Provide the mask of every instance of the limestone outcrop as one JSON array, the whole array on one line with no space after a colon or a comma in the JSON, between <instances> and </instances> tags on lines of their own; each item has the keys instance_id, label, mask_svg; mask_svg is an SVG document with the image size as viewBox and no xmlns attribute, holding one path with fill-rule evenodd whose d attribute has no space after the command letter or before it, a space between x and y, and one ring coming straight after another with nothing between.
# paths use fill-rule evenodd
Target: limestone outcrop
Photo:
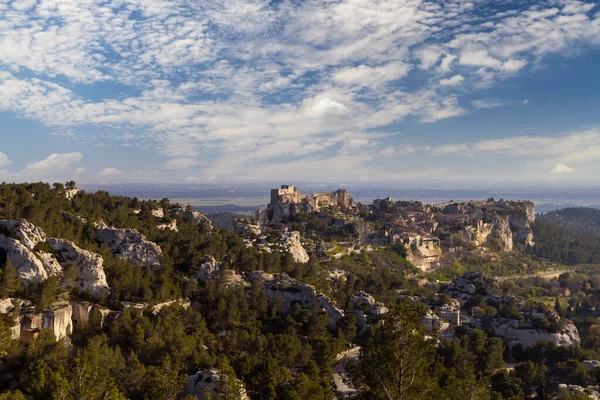
<instances>
[{"instance_id":1,"label":"limestone outcrop","mask_svg":"<svg viewBox=\"0 0 600 400\"><path fill-rule=\"evenodd\" d=\"M571 321L566 321L562 330L556 333L544 330L534 329L527 324L521 324L519 320L503 318L494 318L490 324L490 331L495 335L500 337L512 347L516 344L520 344L524 347L528 347L533 345L539 340L549 340L554 342L560 346L564 346L579 345L580 341L579 331Z\"/></svg>"},{"instance_id":2,"label":"limestone outcrop","mask_svg":"<svg viewBox=\"0 0 600 400\"><path fill-rule=\"evenodd\" d=\"M315 305L328 313L329 317L328 327L333 330L336 326L338 321L344 316L344 312L338 308L336 303L324 294L317 292L313 286L298 281L290 277L286 274L270 274L263 271L255 271L250 274L249 279L252 281L256 280L260 281L267 297L271 301L275 300L277 297L281 297L284 307L289 307L292 303L297 303L304 308L310 308Z\"/></svg>"},{"instance_id":3,"label":"limestone outcrop","mask_svg":"<svg viewBox=\"0 0 600 400\"><path fill-rule=\"evenodd\" d=\"M159 209L155 209L151 210L151 214L156 218L164 218L165 214L163 209L161 208L157 208Z\"/></svg>"},{"instance_id":4,"label":"limestone outcrop","mask_svg":"<svg viewBox=\"0 0 600 400\"><path fill-rule=\"evenodd\" d=\"M0 249L4 250L14 265L17 273L27 286L31 282L40 282L45 280L50 276L58 276L62 273L62 269L55 257L51 254L36 250L37 245L46 241L46 236L42 229L30 223L24 219L17 220L0 220L0 225L5 232L0 234Z\"/></svg>"},{"instance_id":5,"label":"limestone outcrop","mask_svg":"<svg viewBox=\"0 0 600 400\"><path fill-rule=\"evenodd\" d=\"M31 301L17 298L6 298L4 299L0 299L0 314L6 314L12 312L17 308L29 307L31 304Z\"/></svg>"},{"instance_id":6,"label":"limestone outcrop","mask_svg":"<svg viewBox=\"0 0 600 400\"><path fill-rule=\"evenodd\" d=\"M48 329L52 331L57 339L60 340L71 335L73 330L72 319L72 308L70 304L61 304L59 305L54 305L42 313L42 329Z\"/></svg>"},{"instance_id":7,"label":"limestone outcrop","mask_svg":"<svg viewBox=\"0 0 600 400\"><path fill-rule=\"evenodd\" d=\"M26 247L31 250L33 250L37 244L46 240L46 236L42 229L32 224L24 219L20 219L16 220L0 220L0 225L11 230L14 237Z\"/></svg>"},{"instance_id":8,"label":"limestone outcrop","mask_svg":"<svg viewBox=\"0 0 600 400\"><path fill-rule=\"evenodd\" d=\"M361 331L368 327L369 319L374 318L372 317L378 318L385 314L390 310L382 303L378 302L369 294L363 291L359 291L350 298L350 302L352 303L356 316L357 326Z\"/></svg>"},{"instance_id":9,"label":"limestone outcrop","mask_svg":"<svg viewBox=\"0 0 600 400\"><path fill-rule=\"evenodd\" d=\"M303 263L307 263L310 258L308 254L302 245L300 241L300 233L296 231L289 232L282 232L280 242L283 248L291 254L296 262Z\"/></svg>"},{"instance_id":10,"label":"limestone outcrop","mask_svg":"<svg viewBox=\"0 0 600 400\"><path fill-rule=\"evenodd\" d=\"M28 248L20 242L12 238L0 234L0 249L4 250L16 269L18 276L22 279L24 284L28 285L33 282L40 282L47 279L48 275L41 260Z\"/></svg>"},{"instance_id":11,"label":"limestone outcrop","mask_svg":"<svg viewBox=\"0 0 600 400\"><path fill-rule=\"evenodd\" d=\"M133 229L120 229L98 225L96 225L95 238L98 242L108 244L112 253L117 256L126 260L134 262L144 267L151 267L153 268L160 267L162 252L160 248L156 243L149 241L139 232Z\"/></svg>"},{"instance_id":12,"label":"limestone outcrop","mask_svg":"<svg viewBox=\"0 0 600 400\"><path fill-rule=\"evenodd\" d=\"M241 275L232 270L224 270L222 263L216 261L212 256L209 255L204 257L200 260L200 265L198 270L197 277L199 280L204 282L220 280L226 286L248 285Z\"/></svg>"},{"instance_id":13,"label":"limestone outcrop","mask_svg":"<svg viewBox=\"0 0 600 400\"><path fill-rule=\"evenodd\" d=\"M205 400L207 393L212 398L220 397L219 394L226 394L219 392L225 388L237 387L237 394L228 393L226 398L240 400L249 400L249 399L242 382L234 378L229 378L222 374L216 370L206 370L204 371L198 371L196 374L189 376L184 388L184 395L191 395L200 400ZM235 382L228 382L227 379L235 379Z\"/></svg>"},{"instance_id":14,"label":"limestone outcrop","mask_svg":"<svg viewBox=\"0 0 600 400\"><path fill-rule=\"evenodd\" d=\"M212 223L208 217L204 214L194 209L190 206L185 206L178 205L171 208L169 212L173 213L179 217L185 222L189 223L197 227L201 226L204 222L211 231L213 228Z\"/></svg>"},{"instance_id":15,"label":"limestone outcrop","mask_svg":"<svg viewBox=\"0 0 600 400\"><path fill-rule=\"evenodd\" d=\"M63 268L68 263L74 263L78 271L77 284L79 290L83 292L90 291L94 297L100 297L109 290L103 266L103 260L101 256L80 248L70 241L63 239L54 239L50 238L46 241L56 252L57 257Z\"/></svg>"},{"instance_id":16,"label":"limestone outcrop","mask_svg":"<svg viewBox=\"0 0 600 400\"><path fill-rule=\"evenodd\" d=\"M178 232L177 221L175 220L173 220L169 223L161 224L157 225L157 228L160 230L170 230L176 232Z\"/></svg>"}]
</instances>

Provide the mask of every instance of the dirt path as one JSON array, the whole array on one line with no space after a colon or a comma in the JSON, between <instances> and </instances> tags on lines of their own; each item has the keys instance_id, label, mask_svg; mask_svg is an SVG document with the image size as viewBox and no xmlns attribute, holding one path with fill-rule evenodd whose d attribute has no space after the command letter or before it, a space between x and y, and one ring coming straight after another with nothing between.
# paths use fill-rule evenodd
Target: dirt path
<instances>
[{"instance_id":1,"label":"dirt path","mask_svg":"<svg viewBox=\"0 0 600 400\"><path fill-rule=\"evenodd\" d=\"M499 277L495 279L500 282L512 279L523 279L537 277L545 279L550 280L554 278L558 278L562 274L568 272L575 272L572 270L560 270L556 271L552 271L544 272L533 274L525 275L521 275L505 277Z\"/></svg>"}]
</instances>

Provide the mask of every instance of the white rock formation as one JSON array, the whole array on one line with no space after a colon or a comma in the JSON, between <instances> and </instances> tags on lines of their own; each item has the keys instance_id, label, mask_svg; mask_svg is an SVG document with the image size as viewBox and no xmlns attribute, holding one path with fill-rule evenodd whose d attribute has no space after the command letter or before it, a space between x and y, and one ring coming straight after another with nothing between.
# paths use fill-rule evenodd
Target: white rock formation
<instances>
[{"instance_id":1,"label":"white rock formation","mask_svg":"<svg viewBox=\"0 0 600 400\"><path fill-rule=\"evenodd\" d=\"M160 248L156 243L149 241L140 233L136 230L132 229L118 229L104 226L96 225L95 238L99 242L108 244L112 253L119 257L136 263L145 267L160 267L160 264L162 252Z\"/></svg>"},{"instance_id":2,"label":"white rock formation","mask_svg":"<svg viewBox=\"0 0 600 400\"><path fill-rule=\"evenodd\" d=\"M57 339L60 340L71 335L73 330L72 319L72 308L70 304L62 304L60 305L55 305L42 313L42 329L48 329L52 331Z\"/></svg>"},{"instance_id":3,"label":"white rock formation","mask_svg":"<svg viewBox=\"0 0 600 400\"><path fill-rule=\"evenodd\" d=\"M524 347L528 347L535 344L539 340L550 340L561 346L579 345L580 341L579 331L571 321L565 321L565 326L560 332L556 333L543 330L529 328L525 326L520 326L520 320L501 318L497 318L492 320L490 327L493 334L502 338L512 346L516 344L520 344Z\"/></svg>"},{"instance_id":4,"label":"white rock formation","mask_svg":"<svg viewBox=\"0 0 600 400\"><path fill-rule=\"evenodd\" d=\"M73 327L80 325L86 325L93 316L95 315L99 316L101 326L106 318L112 311L107 308L73 297L70 301L70 304L72 308L72 319Z\"/></svg>"},{"instance_id":5,"label":"white rock formation","mask_svg":"<svg viewBox=\"0 0 600 400\"><path fill-rule=\"evenodd\" d=\"M161 208L157 209L155 209L151 210L151 214L156 218L164 218L164 216L165 214L163 209Z\"/></svg>"},{"instance_id":6,"label":"white rock formation","mask_svg":"<svg viewBox=\"0 0 600 400\"><path fill-rule=\"evenodd\" d=\"M94 297L100 297L109 290L103 266L103 260L101 256L78 247L73 243L67 240L48 238L47 243L56 251L58 260L63 267L68 263L74 262L78 270L78 276L77 281L78 285L78 289L84 292L89 290Z\"/></svg>"},{"instance_id":7,"label":"white rock formation","mask_svg":"<svg viewBox=\"0 0 600 400\"><path fill-rule=\"evenodd\" d=\"M184 395L191 395L200 400L206 400L206 391L211 397L213 396L226 395L228 396L222 398L241 400L250 400L241 381L236 379L235 382L229 382L225 381L226 378L216 370L208 370L204 371L198 371L196 374L189 376L184 388ZM231 387L237 387L237 393L222 393L223 388L229 388Z\"/></svg>"},{"instance_id":8,"label":"white rock formation","mask_svg":"<svg viewBox=\"0 0 600 400\"><path fill-rule=\"evenodd\" d=\"M60 276L63 271L62 267L54 255L46 252L39 251L36 254L41 261L48 276Z\"/></svg>"},{"instance_id":9,"label":"white rock formation","mask_svg":"<svg viewBox=\"0 0 600 400\"><path fill-rule=\"evenodd\" d=\"M283 248L291 254L296 262L303 263L307 263L310 259L306 251L303 247L300 241L300 233L296 231L289 232L282 232L280 242Z\"/></svg>"},{"instance_id":10,"label":"white rock formation","mask_svg":"<svg viewBox=\"0 0 600 400\"><path fill-rule=\"evenodd\" d=\"M177 222L176 220L172 220L170 223L166 224L160 224L156 227L160 230L169 230L173 231L178 232Z\"/></svg>"},{"instance_id":11,"label":"white rock formation","mask_svg":"<svg viewBox=\"0 0 600 400\"><path fill-rule=\"evenodd\" d=\"M274 300L278 297L281 297L284 307L288 307L293 303L297 303L304 308L310 308L314 305L326 311L329 316L329 320L328 327L333 330L336 326L338 321L344 316L344 312L338 308L336 303L324 294L317 292L313 286L299 282L285 274L269 274L263 271L255 271L250 274L250 280L259 280L262 284L264 290L267 297L270 301Z\"/></svg>"},{"instance_id":12,"label":"white rock formation","mask_svg":"<svg viewBox=\"0 0 600 400\"><path fill-rule=\"evenodd\" d=\"M352 296L350 300L354 308L358 328L362 330L366 329L368 326L368 317L379 317L389 311L387 307L382 303L378 302L369 294L363 291L359 291Z\"/></svg>"},{"instance_id":13,"label":"white rock formation","mask_svg":"<svg viewBox=\"0 0 600 400\"><path fill-rule=\"evenodd\" d=\"M177 304L181 306L186 309L190 307L192 303L188 300L184 299L179 299L177 300L173 300L157 304L151 307L151 311L153 314L157 314L164 308Z\"/></svg>"},{"instance_id":14,"label":"white rock formation","mask_svg":"<svg viewBox=\"0 0 600 400\"><path fill-rule=\"evenodd\" d=\"M0 225L10 229L13 233L14 237L30 250L34 249L35 245L46 240L46 236L42 229L32 224L24 219L20 219L16 220L0 220Z\"/></svg>"},{"instance_id":15,"label":"white rock formation","mask_svg":"<svg viewBox=\"0 0 600 400\"><path fill-rule=\"evenodd\" d=\"M31 305L31 301L17 298L7 298L5 299L0 299L0 314L6 314L12 312L17 307L27 307Z\"/></svg>"},{"instance_id":16,"label":"white rock formation","mask_svg":"<svg viewBox=\"0 0 600 400\"><path fill-rule=\"evenodd\" d=\"M204 282L221 279L225 286L233 286L242 285L247 286L248 284L243 278L243 277L232 270L227 270L223 271L223 264L215 260L212 256L209 255L204 257L200 260L201 263L198 270L197 278Z\"/></svg>"},{"instance_id":17,"label":"white rock formation","mask_svg":"<svg viewBox=\"0 0 600 400\"><path fill-rule=\"evenodd\" d=\"M80 191L79 189L75 188L71 189L66 189L65 192L65 197L69 200L73 200L73 199Z\"/></svg>"},{"instance_id":18,"label":"white rock formation","mask_svg":"<svg viewBox=\"0 0 600 400\"><path fill-rule=\"evenodd\" d=\"M0 249L4 250L16 269L18 276L22 279L24 284L28 285L32 282L40 282L47 279L48 275L41 260L27 247L20 242L4 235L0 234Z\"/></svg>"},{"instance_id":19,"label":"white rock formation","mask_svg":"<svg viewBox=\"0 0 600 400\"><path fill-rule=\"evenodd\" d=\"M194 209L190 206L186 207L179 205L173 207L170 211L179 217L182 218L184 222L188 222L197 227L199 227L202 223L206 223L210 231L213 229L212 223L208 217L202 213Z\"/></svg>"}]
</instances>

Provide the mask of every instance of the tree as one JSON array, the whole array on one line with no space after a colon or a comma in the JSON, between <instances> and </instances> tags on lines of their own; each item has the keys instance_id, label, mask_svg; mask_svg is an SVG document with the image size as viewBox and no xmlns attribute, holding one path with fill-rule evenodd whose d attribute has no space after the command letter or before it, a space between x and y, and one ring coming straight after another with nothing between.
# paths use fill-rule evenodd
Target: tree
<instances>
[{"instance_id":1,"label":"tree","mask_svg":"<svg viewBox=\"0 0 600 400\"><path fill-rule=\"evenodd\" d=\"M0 281L0 298L4 298L11 297L15 293L16 293L19 287L19 278L10 257L7 257L5 266L3 270L2 277Z\"/></svg>"},{"instance_id":2,"label":"tree","mask_svg":"<svg viewBox=\"0 0 600 400\"><path fill-rule=\"evenodd\" d=\"M356 387L360 387L362 391L370 393L377 399L397 400L414 399L429 399L434 385L427 369L432 362L435 351L434 341L425 338L423 327L420 322L421 316L416 304L405 301L385 315L383 323L375 332L374 336L361 349L357 367L351 374Z\"/></svg>"},{"instance_id":3,"label":"tree","mask_svg":"<svg viewBox=\"0 0 600 400\"><path fill-rule=\"evenodd\" d=\"M163 359L161 367L156 367L152 366L147 369L147 377L146 381L147 385L147 398L150 400L175 400L182 391L186 380L186 376L180 374L173 365L170 357L167 356Z\"/></svg>"},{"instance_id":4,"label":"tree","mask_svg":"<svg viewBox=\"0 0 600 400\"><path fill-rule=\"evenodd\" d=\"M562 307L561 305L558 297L556 297L554 308L557 313L561 316L563 316L563 312Z\"/></svg>"}]
</instances>

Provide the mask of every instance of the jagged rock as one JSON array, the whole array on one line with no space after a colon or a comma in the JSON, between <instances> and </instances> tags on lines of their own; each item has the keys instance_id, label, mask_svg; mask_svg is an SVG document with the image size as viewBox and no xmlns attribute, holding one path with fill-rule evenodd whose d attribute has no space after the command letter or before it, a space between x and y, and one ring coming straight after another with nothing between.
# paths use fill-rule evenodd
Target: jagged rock
<instances>
[{"instance_id":1,"label":"jagged rock","mask_svg":"<svg viewBox=\"0 0 600 400\"><path fill-rule=\"evenodd\" d=\"M489 325L490 330L493 334L502 338L505 342L512 346L516 344L520 344L524 347L528 347L535 344L539 340L549 340L554 342L560 346L564 346L579 345L580 341L579 331L571 321L565 321L564 327L561 331L556 333L527 327L521 325L519 320L503 318L494 318Z\"/></svg>"},{"instance_id":2,"label":"jagged rock","mask_svg":"<svg viewBox=\"0 0 600 400\"><path fill-rule=\"evenodd\" d=\"M368 327L368 317L379 317L389 311L387 307L382 303L378 302L369 294L363 291L359 291L352 296L350 300L354 308L358 327L361 331Z\"/></svg>"},{"instance_id":3,"label":"jagged rock","mask_svg":"<svg viewBox=\"0 0 600 400\"><path fill-rule=\"evenodd\" d=\"M307 263L310 259L310 258L300 242L300 233L296 231L290 232L282 232L280 242L284 249L290 253L293 257L296 262L303 263Z\"/></svg>"},{"instance_id":4,"label":"jagged rock","mask_svg":"<svg viewBox=\"0 0 600 400\"><path fill-rule=\"evenodd\" d=\"M132 229L119 229L97 225L95 233L95 237L98 242L108 244L112 253L119 257L136 263L145 267L160 267L160 264L162 252L160 248L156 243L149 241L140 233L136 230Z\"/></svg>"},{"instance_id":5,"label":"jagged rock","mask_svg":"<svg viewBox=\"0 0 600 400\"><path fill-rule=\"evenodd\" d=\"M436 266L442 254L442 251L439 245L439 239L429 236L423 238L419 237L410 244L407 259L414 265L424 271L430 270Z\"/></svg>"},{"instance_id":6,"label":"jagged rock","mask_svg":"<svg viewBox=\"0 0 600 400\"><path fill-rule=\"evenodd\" d=\"M24 219L20 219L16 220L0 220L0 225L5 227L11 230L15 238L17 239L30 250L34 250L34 248L37 244L46 240L46 236L42 229L32 224Z\"/></svg>"},{"instance_id":7,"label":"jagged rock","mask_svg":"<svg viewBox=\"0 0 600 400\"><path fill-rule=\"evenodd\" d=\"M31 301L17 298L7 298L5 299L0 299L0 314L6 314L12 312L15 308L19 307L21 308L31 306Z\"/></svg>"},{"instance_id":8,"label":"jagged rock","mask_svg":"<svg viewBox=\"0 0 600 400\"><path fill-rule=\"evenodd\" d=\"M62 239L56 239L48 238L47 242L56 252L58 260L64 268L67 263L74 262L78 271L77 284L78 282L78 289L84 292L89 290L94 297L100 297L108 291L108 286L103 266L103 260L101 256L80 248L70 241Z\"/></svg>"},{"instance_id":9,"label":"jagged rock","mask_svg":"<svg viewBox=\"0 0 600 400\"><path fill-rule=\"evenodd\" d=\"M221 279L223 284L226 286L233 286L242 285L247 286L248 284L243 278L243 277L232 270L223 270L223 264L215 260L212 256L209 255L204 257L200 261L200 266L198 270L197 278L202 281L205 282Z\"/></svg>"},{"instance_id":10,"label":"jagged rock","mask_svg":"<svg viewBox=\"0 0 600 400\"><path fill-rule=\"evenodd\" d=\"M457 326L461 325L460 314L461 313L460 306L460 302L453 298L451 304L443 304L439 309L438 313L440 317L452 323Z\"/></svg>"},{"instance_id":11,"label":"jagged rock","mask_svg":"<svg viewBox=\"0 0 600 400\"><path fill-rule=\"evenodd\" d=\"M212 223L208 217L202 213L194 209L190 206L186 207L179 205L173 207L170 211L179 217L183 219L184 222L190 223L195 226L198 227L204 223L206 223L210 231L213 229Z\"/></svg>"},{"instance_id":12,"label":"jagged rock","mask_svg":"<svg viewBox=\"0 0 600 400\"><path fill-rule=\"evenodd\" d=\"M304 308L310 308L314 305L328 312L329 318L328 328L333 329L336 327L337 323L344 315L343 311L337 307L336 303L324 294L317 292L313 286L299 282L285 274L269 274L263 271L255 271L250 274L250 280L257 280L261 282L267 298L271 301L281 296L283 307L288 307L293 303L297 303Z\"/></svg>"},{"instance_id":13,"label":"jagged rock","mask_svg":"<svg viewBox=\"0 0 600 400\"><path fill-rule=\"evenodd\" d=\"M151 214L156 218L164 218L165 214L163 209L161 208L157 209L155 209L151 210Z\"/></svg>"},{"instance_id":14,"label":"jagged rock","mask_svg":"<svg viewBox=\"0 0 600 400\"><path fill-rule=\"evenodd\" d=\"M0 234L0 249L4 250L16 269L18 276L22 279L24 284L28 285L33 282L40 282L46 280L48 275L41 260L27 247L15 239Z\"/></svg>"},{"instance_id":15,"label":"jagged rock","mask_svg":"<svg viewBox=\"0 0 600 400\"><path fill-rule=\"evenodd\" d=\"M65 197L69 200L73 200L76 195L80 192L80 190L76 188L71 188L73 189L66 189L65 192Z\"/></svg>"},{"instance_id":16,"label":"jagged rock","mask_svg":"<svg viewBox=\"0 0 600 400\"><path fill-rule=\"evenodd\" d=\"M176 220L172 220L170 223L166 224L161 224L156 227L160 230L169 230L173 231L178 232L177 222Z\"/></svg>"},{"instance_id":17,"label":"jagged rock","mask_svg":"<svg viewBox=\"0 0 600 400\"><path fill-rule=\"evenodd\" d=\"M205 400L207 394L212 397L214 396L218 396L220 388L225 387L238 386L238 393L234 394L228 393L227 399L246 400L250 400L241 381L229 382L225 381L226 377L221 374L216 370L207 370L205 371L198 371L196 374L189 376L184 388L184 395L191 395L200 400Z\"/></svg>"}]
</instances>

